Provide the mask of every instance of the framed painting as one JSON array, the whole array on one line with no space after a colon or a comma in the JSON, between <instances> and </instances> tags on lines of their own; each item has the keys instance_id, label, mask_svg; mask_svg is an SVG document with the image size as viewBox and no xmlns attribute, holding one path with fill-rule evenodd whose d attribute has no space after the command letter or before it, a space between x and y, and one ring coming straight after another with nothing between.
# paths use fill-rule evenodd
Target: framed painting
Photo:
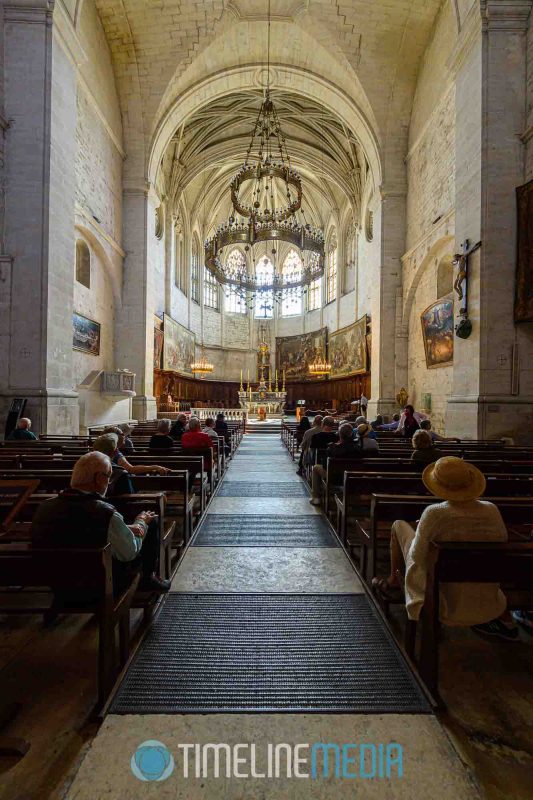
<instances>
[{"instance_id":1,"label":"framed painting","mask_svg":"<svg viewBox=\"0 0 533 800\"><path fill-rule=\"evenodd\" d=\"M186 328L167 315L164 316L163 369L181 373L185 375L192 375L191 365L195 359L195 335Z\"/></svg>"},{"instance_id":2,"label":"framed painting","mask_svg":"<svg viewBox=\"0 0 533 800\"><path fill-rule=\"evenodd\" d=\"M514 314L515 322L533 322L533 180L516 189L517 207L517 253Z\"/></svg>"},{"instance_id":3,"label":"framed painting","mask_svg":"<svg viewBox=\"0 0 533 800\"><path fill-rule=\"evenodd\" d=\"M366 372L368 364L367 353L367 316L365 315L354 323L339 330L329 334L328 351L328 359L331 365L330 378L346 377Z\"/></svg>"},{"instance_id":4,"label":"framed painting","mask_svg":"<svg viewBox=\"0 0 533 800\"><path fill-rule=\"evenodd\" d=\"M453 300L440 300L428 307L421 315L422 333L424 344L427 369L448 366L453 363L454 331Z\"/></svg>"},{"instance_id":5,"label":"framed painting","mask_svg":"<svg viewBox=\"0 0 533 800\"><path fill-rule=\"evenodd\" d=\"M316 331L304 334L286 337L276 337L276 366L280 379L284 370L287 381L316 380L309 375L308 368L310 363L326 357L326 340L327 328L325 327Z\"/></svg>"},{"instance_id":6,"label":"framed painting","mask_svg":"<svg viewBox=\"0 0 533 800\"><path fill-rule=\"evenodd\" d=\"M98 356L100 353L100 343L101 327L99 323L88 318L76 312L73 312L73 349L93 355Z\"/></svg>"}]
</instances>

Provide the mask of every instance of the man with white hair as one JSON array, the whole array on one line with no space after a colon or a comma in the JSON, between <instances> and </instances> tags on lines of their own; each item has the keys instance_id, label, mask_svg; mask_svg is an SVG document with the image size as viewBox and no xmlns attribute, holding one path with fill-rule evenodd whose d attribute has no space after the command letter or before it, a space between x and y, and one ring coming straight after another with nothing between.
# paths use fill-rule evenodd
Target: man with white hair
<instances>
[{"instance_id":1,"label":"man with white hair","mask_svg":"<svg viewBox=\"0 0 533 800\"><path fill-rule=\"evenodd\" d=\"M129 563L130 567L141 567L143 576L141 586L145 590L163 593L170 590L170 581L158 578L159 546L159 529L156 515L149 510L138 514L133 524L127 525L119 512L104 499L112 473L111 459L102 452L93 451L82 456L76 463L72 473L70 487L54 498L41 503L33 519L31 530L32 541L35 546L95 548L102 547L109 543L115 562ZM120 567L115 577L121 585L124 576L124 566L121 573Z\"/></svg>"},{"instance_id":2,"label":"man with white hair","mask_svg":"<svg viewBox=\"0 0 533 800\"><path fill-rule=\"evenodd\" d=\"M37 438L31 430L31 420L28 418L19 418L16 425L16 428L8 435L7 440L36 440Z\"/></svg>"}]
</instances>

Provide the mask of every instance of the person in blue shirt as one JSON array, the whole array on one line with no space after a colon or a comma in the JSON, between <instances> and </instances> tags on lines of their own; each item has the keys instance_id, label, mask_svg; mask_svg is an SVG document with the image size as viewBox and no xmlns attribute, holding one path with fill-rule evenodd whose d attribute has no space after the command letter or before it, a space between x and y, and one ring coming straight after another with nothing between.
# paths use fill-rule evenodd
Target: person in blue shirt
<instances>
[{"instance_id":1,"label":"person in blue shirt","mask_svg":"<svg viewBox=\"0 0 533 800\"><path fill-rule=\"evenodd\" d=\"M11 441L16 440L36 440L37 438L35 434L31 430L31 420L28 418L20 418L17 422L16 428L8 435L7 440Z\"/></svg>"}]
</instances>

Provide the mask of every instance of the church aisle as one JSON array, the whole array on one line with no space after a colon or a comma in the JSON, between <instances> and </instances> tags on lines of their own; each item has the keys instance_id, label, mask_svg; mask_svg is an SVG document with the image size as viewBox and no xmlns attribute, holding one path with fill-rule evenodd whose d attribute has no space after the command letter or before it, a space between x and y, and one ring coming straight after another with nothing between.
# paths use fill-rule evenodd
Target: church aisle
<instances>
[{"instance_id":1,"label":"church aisle","mask_svg":"<svg viewBox=\"0 0 533 800\"><path fill-rule=\"evenodd\" d=\"M303 484L277 436L246 435L228 470L222 485L177 572L170 595L130 669L68 795L71 800L141 798L296 798L380 798L478 798L478 791L373 612L354 569L320 513L308 501ZM259 777L269 744L319 743L366 744L375 748L402 747L403 774L394 773L358 774L358 779L318 775L311 785L304 778L288 777L283 766L280 777ZM259 765L252 779L183 776L183 744L211 744L256 743ZM147 739L162 742L177 762L172 776L154 786L140 783L130 770L130 758ZM189 775L196 775L191 755Z\"/></svg>"}]
</instances>

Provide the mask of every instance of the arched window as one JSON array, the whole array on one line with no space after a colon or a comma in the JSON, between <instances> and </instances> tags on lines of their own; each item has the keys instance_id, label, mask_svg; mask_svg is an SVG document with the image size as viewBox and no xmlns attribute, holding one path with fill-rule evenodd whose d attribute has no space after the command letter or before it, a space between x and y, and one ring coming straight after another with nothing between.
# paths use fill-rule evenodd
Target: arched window
<instances>
[{"instance_id":1,"label":"arched window","mask_svg":"<svg viewBox=\"0 0 533 800\"><path fill-rule=\"evenodd\" d=\"M191 299L198 304L200 303L200 273L199 250L199 244L196 235L194 235L192 243L191 254Z\"/></svg>"},{"instance_id":2,"label":"arched window","mask_svg":"<svg viewBox=\"0 0 533 800\"><path fill-rule=\"evenodd\" d=\"M322 302L322 278L318 278L309 283L307 298L307 310L310 311L320 309Z\"/></svg>"},{"instance_id":3,"label":"arched window","mask_svg":"<svg viewBox=\"0 0 533 800\"><path fill-rule=\"evenodd\" d=\"M262 318L273 318L274 299L273 290L269 289L263 290L259 289L256 294L255 301L255 317ZM274 276L274 266L268 257L264 256L256 263L256 275L258 286L271 284Z\"/></svg>"},{"instance_id":4,"label":"arched window","mask_svg":"<svg viewBox=\"0 0 533 800\"><path fill-rule=\"evenodd\" d=\"M204 306L217 310L220 308L219 297L219 284L212 272L208 268L204 266Z\"/></svg>"},{"instance_id":5,"label":"arched window","mask_svg":"<svg viewBox=\"0 0 533 800\"><path fill-rule=\"evenodd\" d=\"M292 288L284 289L282 299L281 310L282 316L298 315L302 313L302 286ZM283 263L282 274L284 281L293 282L300 280L302 272L302 261L300 256L295 250L291 250L288 254Z\"/></svg>"},{"instance_id":6,"label":"arched window","mask_svg":"<svg viewBox=\"0 0 533 800\"><path fill-rule=\"evenodd\" d=\"M226 299L225 306L226 311L230 313L241 314L246 314L246 291L242 289L229 287L225 291L225 295ZM243 253L238 248L234 248L230 252L225 264L226 268L236 273L246 273L246 259Z\"/></svg>"},{"instance_id":7,"label":"arched window","mask_svg":"<svg viewBox=\"0 0 533 800\"><path fill-rule=\"evenodd\" d=\"M89 247L83 240L77 240L76 245L76 280L90 290L91 278L91 259Z\"/></svg>"},{"instance_id":8,"label":"arched window","mask_svg":"<svg viewBox=\"0 0 533 800\"><path fill-rule=\"evenodd\" d=\"M326 276L326 304L336 299L337 295L337 245L335 237L332 241L328 250L328 256Z\"/></svg>"}]
</instances>

